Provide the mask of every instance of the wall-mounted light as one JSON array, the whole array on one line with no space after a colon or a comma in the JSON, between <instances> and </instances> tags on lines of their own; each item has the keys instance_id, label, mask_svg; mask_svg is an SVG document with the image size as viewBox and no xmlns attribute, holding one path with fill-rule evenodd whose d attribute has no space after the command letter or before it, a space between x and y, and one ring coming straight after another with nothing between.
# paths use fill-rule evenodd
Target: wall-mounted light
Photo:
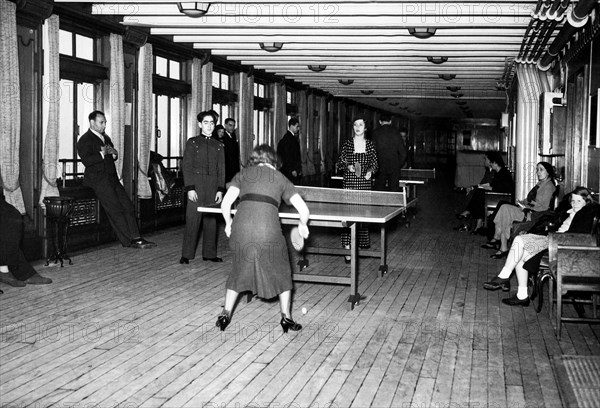
<instances>
[{"instance_id":1,"label":"wall-mounted light","mask_svg":"<svg viewBox=\"0 0 600 408\"><path fill-rule=\"evenodd\" d=\"M365 95L370 95L374 93L374 91L372 90L361 90L361 93Z\"/></svg>"},{"instance_id":2,"label":"wall-mounted light","mask_svg":"<svg viewBox=\"0 0 600 408\"><path fill-rule=\"evenodd\" d=\"M282 49L284 43L280 42L269 42L265 43L261 42L259 44L260 48L268 52L276 52Z\"/></svg>"},{"instance_id":3,"label":"wall-mounted light","mask_svg":"<svg viewBox=\"0 0 600 408\"><path fill-rule=\"evenodd\" d=\"M353 84L354 82L354 80L348 79L339 79L338 82L343 85L347 86Z\"/></svg>"},{"instance_id":4,"label":"wall-mounted light","mask_svg":"<svg viewBox=\"0 0 600 408\"><path fill-rule=\"evenodd\" d=\"M439 57L435 58L430 56L426 58L428 61L434 64L442 64L448 61L448 57Z\"/></svg>"},{"instance_id":5,"label":"wall-mounted light","mask_svg":"<svg viewBox=\"0 0 600 408\"><path fill-rule=\"evenodd\" d=\"M208 11L210 7L211 3L195 2L178 2L177 5L180 13L184 14L189 17L197 18L205 15Z\"/></svg>"},{"instance_id":6,"label":"wall-mounted light","mask_svg":"<svg viewBox=\"0 0 600 408\"><path fill-rule=\"evenodd\" d=\"M446 80L451 80L456 78L456 74L440 74L437 76L441 79Z\"/></svg>"},{"instance_id":7,"label":"wall-mounted light","mask_svg":"<svg viewBox=\"0 0 600 408\"><path fill-rule=\"evenodd\" d=\"M326 65L308 65L308 69L312 70L310 71L319 72L323 71L326 69Z\"/></svg>"},{"instance_id":8,"label":"wall-mounted light","mask_svg":"<svg viewBox=\"0 0 600 408\"><path fill-rule=\"evenodd\" d=\"M461 90L461 87L460 86L447 86L446 89L451 92L459 92L457 91Z\"/></svg>"},{"instance_id":9,"label":"wall-mounted light","mask_svg":"<svg viewBox=\"0 0 600 408\"><path fill-rule=\"evenodd\" d=\"M408 28L409 35L410 34L417 38L421 39L425 39L429 38L434 35L435 35L437 29L436 28L424 27L412 27Z\"/></svg>"}]
</instances>

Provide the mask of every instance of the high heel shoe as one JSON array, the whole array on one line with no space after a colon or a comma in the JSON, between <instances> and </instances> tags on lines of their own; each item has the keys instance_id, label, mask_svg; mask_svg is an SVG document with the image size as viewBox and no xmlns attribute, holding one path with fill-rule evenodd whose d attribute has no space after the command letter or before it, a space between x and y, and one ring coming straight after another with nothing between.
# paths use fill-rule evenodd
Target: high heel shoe
<instances>
[{"instance_id":1,"label":"high heel shoe","mask_svg":"<svg viewBox=\"0 0 600 408\"><path fill-rule=\"evenodd\" d=\"M218 317L216 322L216 326L220 328L221 331L224 331L231 321L231 316L229 311L223 310L219 316Z\"/></svg>"},{"instance_id":2,"label":"high heel shoe","mask_svg":"<svg viewBox=\"0 0 600 408\"><path fill-rule=\"evenodd\" d=\"M189 264L189 259L185 257L181 257L179 261L180 264Z\"/></svg>"},{"instance_id":3,"label":"high heel shoe","mask_svg":"<svg viewBox=\"0 0 600 408\"><path fill-rule=\"evenodd\" d=\"M284 333L287 333L289 329L290 330L294 331L298 331L302 329L302 326L291 319L289 319L283 314L282 313L282 318L280 323L282 327Z\"/></svg>"}]
</instances>

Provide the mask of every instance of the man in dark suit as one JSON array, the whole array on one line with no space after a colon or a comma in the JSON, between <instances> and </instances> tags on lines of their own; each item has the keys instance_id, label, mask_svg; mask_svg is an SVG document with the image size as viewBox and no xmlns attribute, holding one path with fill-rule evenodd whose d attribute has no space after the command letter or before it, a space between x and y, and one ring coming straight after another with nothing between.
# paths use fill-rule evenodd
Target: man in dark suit
<instances>
[{"instance_id":1,"label":"man in dark suit","mask_svg":"<svg viewBox=\"0 0 600 408\"><path fill-rule=\"evenodd\" d=\"M395 128L391 126L391 117L386 114L382 114L379 121L380 127L373 133L373 141L377 154L379 165L379 173L376 178L374 188L380 191L388 190L391 191L400 191L399 183L400 177L400 169L404 166L407 156L406 147L400 133Z\"/></svg>"},{"instance_id":2,"label":"man in dark suit","mask_svg":"<svg viewBox=\"0 0 600 408\"><path fill-rule=\"evenodd\" d=\"M302 168L300 144L297 136L299 132L300 128L299 120L293 116L288 122L288 130L281 140L279 142L277 148L277 152L282 162L282 165L280 171L294 184L298 184L301 182L302 174Z\"/></svg>"},{"instance_id":3,"label":"man in dark suit","mask_svg":"<svg viewBox=\"0 0 600 408\"><path fill-rule=\"evenodd\" d=\"M203 232L203 244L202 252L204 261L222 262L221 258L217 257L217 216L199 213L197 207L221 203L225 189L225 164L224 145L212 137L215 126L214 116L207 110L198 114L197 118L202 134L187 140L182 163L182 169L187 197L186 222L182 248L181 264L188 264L190 259L194 259L201 225Z\"/></svg>"},{"instance_id":4,"label":"man in dark suit","mask_svg":"<svg viewBox=\"0 0 600 408\"><path fill-rule=\"evenodd\" d=\"M145 240L141 237L135 216L133 204L119 180L114 162L118 156L110 137L104 133L106 126L106 119L104 113L99 111L93 111L89 116L90 129L81 136L77 144L77 150L85 167L84 178L84 185L93 189L97 198L104 209L113 228L119 240L124 247L143 248L153 248L156 244Z\"/></svg>"},{"instance_id":5,"label":"man in dark suit","mask_svg":"<svg viewBox=\"0 0 600 408\"><path fill-rule=\"evenodd\" d=\"M234 129L235 129L236 121L232 118L227 118L224 123L225 133L219 141L224 144L225 152L225 182L228 183L240 170L240 155L239 146Z\"/></svg>"}]
</instances>

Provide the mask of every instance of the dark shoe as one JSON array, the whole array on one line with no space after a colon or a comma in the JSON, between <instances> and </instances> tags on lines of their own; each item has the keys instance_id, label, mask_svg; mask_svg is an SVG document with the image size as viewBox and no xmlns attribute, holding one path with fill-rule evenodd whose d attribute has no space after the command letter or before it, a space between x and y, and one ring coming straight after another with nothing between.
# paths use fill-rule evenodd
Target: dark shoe
<instances>
[{"instance_id":1,"label":"dark shoe","mask_svg":"<svg viewBox=\"0 0 600 408\"><path fill-rule=\"evenodd\" d=\"M302 329L302 325L299 324L290 319L289 319L284 315L282 313L282 318L280 323L282 327L284 333L287 333L289 329L290 330L294 331L298 331Z\"/></svg>"},{"instance_id":2,"label":"dark shoe","mask_svg":"<svg viewBox=\"0 0 600 408\"><path fill-rule=\"evenodd\" d=\"M0 288L0 294L4 294L4 293Z\"/></svg>"},{"instance_id":3,"label":"dark shoe","mask_svg":"<svg viewBox=\"0 0 600 408\"><path fill-rule=\"evenodd\" d=\"M481 248L490 249L499 249L500 245L500 241L490 241L485 244L481 245Z\"/></svg>"},{"instance_id":4,"label":"dark shoe","mask_svg":"<svg viewBox=\"0 0 600 408\"><path fill-rule=\"evenodd\" d=\"M22 287L26 286L26 282L18 280L13 276L11 272L7 272L9 273L0 273L0 282L1 282L14 287Z\"/></svg>"},{"instance_id":5,"label":"dark shoe","mask_svg":"<svg viewBox=\"0 0 600 408\"><path fill-rule=\"evenodd\" d=\"M501 299L503 303L508 305L515 306L519 305L522 306L529 306L530 302L530 298L528 297L524 299L520 299L515 295L508 298Z\"/></svg>"},{"instance_id":6,"label":"dark shoe","mask_svg":"<svg viewBox=\"0 0 600 408\"><path fill-rule=\"evenodd\" d=\"M219 316L218 317L216 322L216 326L220 328L221 331L224 331L231 321L231 316L229 311L223 310Z\"/></svg>"},{"instance_id":7,"label":"dark shoe","mask_svg":"<svg viewBox=\"0 0 600 408\"><path fill-rule=\"evenodd\" d=\"M131 241L131 243L130 247L135 248L142 249L146 249L153 248L157 246L156 243L148 241L143 238L139 238Z\"/></svg>"},{"instance_id":8,"label":"dark shoe","mask_svg":"<svg viewBox=\"0 0 600 408\"><path fill-rule=\"evenodd\" d=\"M462 226L454 227L453 229L460 232L468 232L470 230L469 226L465 225L460 225Z\"/></svg>"},{"instance_id":9,"label":"dark shoe","mask_svg":"<svg viewBox=\"0 0 600 408\"><path fill-rule=\"evenodd\" d=\"M40 275L36 272L35 274L26 280L25 283L35 285L51 284L52 282L51 278L44 277Z\"/></svg>"},{"instance_id":10,"label":"dark shoe","mask_svg":"<svg viewBox=\"0 0 600 408\"><path fill-rule=\"evenodd\" d=\"M345 257L344 260L346 264L350 264L351 262L351 258L349 257Z\"/></svg>"},{"instance_id":11,"label":"dark shoe","mask_svg":"<svg viewBox=\"0 0 600 408\"><path fill-rule=\"evenodd\" d=\"M503 279L496 276L491 281L483 283L483 288L487 290L495 291L496 290L501 289L506 292L510 291L510 279Z\"/></svg>"},{"instance_id":12,"label":"dark shoe","mask_svg":"<svg viewBox=\"0 0 600 408\"><path fill-rule=\"evenodd\" d=\"M510 251L505 251L501 252L494 254L491 255L490 258L497 259L501 259L506 258L509 252Z\"/></svg>"},{"instance_id":13,"label":"dark shoe","mask_svg":"<svg viewBox=\"0 0 600 408\"><path fill-rule=\"evenodd\" d=\"M218 257L209 258L203 257L204 262L205 261L218 262L223 262L222 258Z\"/></svg>"},{"instance_id":14,"label":"dark shoe","mask_svg":"<svg viewBox=\"0 0 600 408\"><path fill-rule=\"evenodd\" d=\"M179 261L180 264L189 264L189 259L185 257L181 257Z\"/></svg>"}]
</instances>

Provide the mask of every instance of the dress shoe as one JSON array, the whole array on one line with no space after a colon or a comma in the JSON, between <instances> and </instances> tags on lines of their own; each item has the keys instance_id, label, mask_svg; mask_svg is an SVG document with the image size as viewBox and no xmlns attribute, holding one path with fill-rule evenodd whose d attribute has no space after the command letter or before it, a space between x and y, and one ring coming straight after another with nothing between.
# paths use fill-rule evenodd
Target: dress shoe
<instances>
[{"instance_id":1,"label":"dress shoe","mask_svg":"<svg viewBox=\"0 0 600 408\"><path fill-rule=\"evenodd\" d=\"M473 235L479 235L486 236L487 234L487 230L485 227L481 227L471 231L472 236Z\"/></svg>"},{"instance_id":2,"label":"dress shoe","mask_svg":"<svg viewBox=\"0 0 600 408\"><path fill-rule=\"evenodd\" d=\"M346 264L351 264L351 257L345 257L344 260Z\"/></svg>"},{"instance_id":3,"label":"dress shoe","mask_svg":"<svg viewBox=\"0 0 600 408\"><path fill-rule=\"evenodd\" d=\"M14 287L22 287L26 286L26 282L18 280L13 276L11 272L7 272L9 273L0 273L0 282L1 282Z\"/></svg>"},{"instance_id":4,"label":"dress shoe","mask_svg":"<svg viewBox=\"0 0 600 408\"><path fill-rule=\"evenodd\" d=\"M510 291L510 279L503 279L496 276L491 281L483 283L483 288L487 290L495 291L496 290L501 289L506 292Z\"/></svg>"},{"instance_id":5,"label":"dress shoe","mask_svg":"<svg viewBox=\"0 0 600 408\"><path fill-rule=\"evenodd\" d=\"M181 257L179 261L180 264L189 264L189 259L185 257Z\"/></svg>"},{"instance_id":6,"label":"dress shoe","mask_svg":"<svg viewBox=\"0 0 600 408\"><path fill-rule=\"evenodd\" d=\"M28 284L36 285L51 284L52 280L50 278L44 277L40 275L36 272L34 275L29 278L25 281Z\"/></svg>"},{"instance_id":7,"label":"dress shoe","mask_svg":"<svg viewBox=\"0 0 600 408\"><path fill-rule=\"evenodd\" d=\"M469 230L469 226L467 225L460 225L462 226L454 227L453 229L460 232L468 232Z\"/></svg>"},{"instance_id":8,"label":"dress shoe","mask_svg":"<svg viewBox=\"0 0 600 408\"><path fill-rule=\"evenodd\" d=\"M287 333L289 329L290 330L294 331L298 331L302 329L302 326L291 319L287 318L284 314L282 314L282 318L280 322L281 325L284 333Z\"/></svg>"},{"instance_id":9,"label":"dress shoe","mask_svg":"<svg viewBox=\"0 0 600 408\"><path fill-rule=\"evenodd\" d=\"M481 248L488 249L499 249L500 245L500 242L498 241L490 241L485 244L481 245Z\"/></svg>"},{"instance_id":10,"label":"dress shoe","mask_svg":"<svg viewBox=\"0 0 600 408\"><path fill-rule=\"evenodd\" d=\"M515 306L519 305L522 306L529 306L530 302L530 298L528 297L524 299L520 299L515 295L508 298L501 299L503 303L508 305Z\"/></svg>"},{"instance_id":11,"label":"dress shoe","mask_svg":"<svg viewBox=\"0 0 600 408\"><path fill-rule=\"evenodd\" d=\"M223 259L219 257L215 257L211 258L203 257L204 262L205 261L218 262L223 262Z\"/></svg>"},{"instance_id":12,"label":"dress shoe","mask_svg":"<svg viewBox=\"0 0 600 408\"><path fill-rule=\"evenodd\" d=\"M216 326L220 328L221 331L224 331L231 321L231 314L229 311L223 310L219 316L218 317L216 322Z\"/></svg>"},{"instance_id":13,"label":"dress shoe","mask_svg":"<svg viewBox=\"0 0 600 408\"><path fill-rule=\"evenodd\" d=\"M156 243L148 241L143 238L138 238L131 241L130 247L134 248L143 249L147 249L152 248L157 246Z\"/></svg>"},{"instance_id":14,"label":"dress shoe","mask_svg":"<svg viewBox=\"0 0 600 408\"><path fill-rule=\"evenodd\" d=\"M501 252L494 254L490 255L490 258L497 259L502 259L507 257L509 252L510 251L501 251Z\"/></svg>"}]
</instances>

